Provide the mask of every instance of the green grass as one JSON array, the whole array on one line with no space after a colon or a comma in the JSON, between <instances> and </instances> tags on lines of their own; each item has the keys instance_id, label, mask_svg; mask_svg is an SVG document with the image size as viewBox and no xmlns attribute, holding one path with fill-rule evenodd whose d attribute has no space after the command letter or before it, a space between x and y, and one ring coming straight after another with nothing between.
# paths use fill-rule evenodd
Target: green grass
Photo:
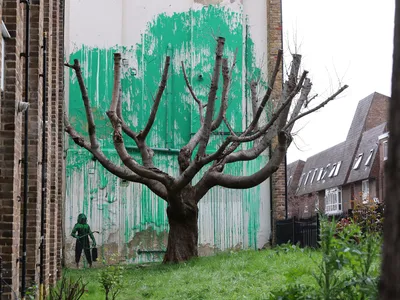
<instances>
[{"instance_id":1,"label":"green grass","mask_svg":"<svg viewBox=\"0 0 400 300\"><path fill-rule=\"evenodd\" d=\"M267 299L270 292L281 288L291 283L300 283L310 285L316 285L312 274L317 268L316 262L320 262L321 256L318 251L307 250L287 251L263 250L265 251L246 251L225 253L210 257L203 257L177 265L163 265L156 263L143 266L127 265L124 272L125 286L117 299L175 299ZM75 278L82 276L85 282L88 282L87 291L83 299L104 299L104 294L98 280L99 268L75 270L71 269L65 270L64 274Z\"/></svg>"}]
</instances>

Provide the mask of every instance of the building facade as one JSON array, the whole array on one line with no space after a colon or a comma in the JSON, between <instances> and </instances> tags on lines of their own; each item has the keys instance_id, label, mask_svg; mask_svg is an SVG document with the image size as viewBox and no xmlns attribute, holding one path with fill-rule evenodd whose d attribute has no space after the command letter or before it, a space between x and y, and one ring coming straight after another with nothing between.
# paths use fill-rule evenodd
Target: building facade
<instances>
[{"instance_id":1,"label":"building facade","mask_svg":"<svg viewBox=\"0 0 400 300\"><path fill-rule=\"evenodd\" d=\"M227 116L236 132L241 132L249 120L251 108L249 82L257 79L260 93L265 90L270 65L274 64L275 56L282 45L281 32L281 2L273 0L237 1L218 0L130 1L89 0L85 1L69 0L66 7L66 60L80 59L96 121L97 133L103 149L111 160L118 161L118 156L113 148L111 137L111 129L105 114L109 107L112 88L112 54L121 51L123 67L122 74L123 114L126 121L136 130L142 128L149 114L153 95L158 87L163 61L167 55L171 57L171 67L167 87L153 128L148 139L149 145L153 148L157 167L173 175L177 173L177 156L180 149L200 127L198 111L185 85L181 65L183 61L194 91L204 103L208 91L214 59L215 39L219 36L226 37L225 54L231 63L235 55L237 60L233 75L230 101ZM91 229L99 232L96 237L102 257L106 259L115 254L123 261L134 262L159 260L166 248L168 225L165 211L166 203L141 185L123 182L107 172L83 150L75 146L72 141L67 141L66 169L65 252L67 263L73 262L74 241L69 235L80 212L87 214ZM234 248L261 248L270 240L272 227L272 206L278 218L284 215L284 194L285 184L282 168L275 179L273 190L269 180L250 190L230 190L219 188L212 189L199 204L199 252L203 255ZM82 133L86 131L86 122L79 90L74 73L68 72L66 82L66 98L70 122ZM231 174L249 174L258 170L260 165L268 159L268 155L264 154L254 161L234 164L230 170ZM222 126L213 137L207 150L213 151L229 131ZM127 148L134 156L139 153L132 142ZM279 77L278 87L282 84Z\"/></svg>"},{"instance_id":2,"label":"building facade","mask_svg":"<svg viewBox=\"0 0 400 300\"><path fill-rule=\"evenodd\" d=\"M38 285L42 277L41 290L46 293L47 287L58 279L61 273L61 257L62 239L61 222L62 216L61 211L63 195L63 127L62 123L63 109L63 55L64 51L63 28L64 4L62 0L37 0L25 1L3 0L0 4L0 14L2 22L1 72L0 129L0 253L2 260L2 274L3 282L1 299L16 299L20 297L22 281L26 288ZM24 212L26 212L26 256L23 252L23 228ZM47 112L43 115L43 105L44 95L47 100ZM47 158L43 161L43 149L47 149ZM40 249L42 245L43 261L40 260ZM46 55L43 47L45 40L47 45ZM26 272L21 272L25 261ZM30 106L26 109L25 103L27 99ZM27 21L27 11L29 7L30 16ZM42 128L46 126L44 136ZM47 177L43 180L42 174ZM28 160L24 159L26 153Z\"/></svg>"},{"instance_id":3,"label":"building facade","mask_svg":"<svg viewBox=\"0 0 400 300\"><path fill-rule=\"evenodd\" d=\"M336 215L345 214L357 203L375 203L384 201L384 176L383 167L388 135L386 124L388 107L390 98L378 93L373 93L360 101L356 110L352 123L345 141L319 153L307 159L302 169L300 178L298 178L299 170L297 170L297 177L293 176L296 181L288 182L289 191L293 192L290 196L297 200L302 199L303 207L307 202L307 206L315 205L315 210L308 211L313 214L318 210L328 215ZM289 171L300 164L296 162L288 166Z\"/></svg>"}]
</instances>

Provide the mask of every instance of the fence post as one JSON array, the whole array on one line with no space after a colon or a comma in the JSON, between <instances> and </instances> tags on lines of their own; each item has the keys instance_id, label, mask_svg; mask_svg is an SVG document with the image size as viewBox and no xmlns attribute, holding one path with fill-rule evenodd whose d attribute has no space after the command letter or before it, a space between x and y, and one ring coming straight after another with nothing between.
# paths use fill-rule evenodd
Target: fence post
<instances>
[{"instance_id":1,"label":"fence post","mask_svg":"<svg viewBox=\"0 0 400 300\"><path fill-rule=\"evenodd\" d=\"M297 217L293 216L292 221L293 219L292 232L292 244L295 245L296 227L295 229L295 218Z\"/></svg>"}]
</instances>

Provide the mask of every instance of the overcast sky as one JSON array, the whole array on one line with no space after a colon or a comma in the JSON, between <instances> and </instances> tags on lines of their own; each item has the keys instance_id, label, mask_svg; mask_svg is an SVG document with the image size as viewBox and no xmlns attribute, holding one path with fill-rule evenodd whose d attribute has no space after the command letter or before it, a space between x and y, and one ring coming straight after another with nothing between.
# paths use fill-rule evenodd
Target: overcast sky
<instances>
[{"instance_id":1,"label":"overcast sky","mask_svg":"<svg viewBox=\"0 0 400 300\"><path fill-rule=\"evenodd\" d=\"M312 95L318 93L321 97L313 105L321 101L338 89L340 83L350 85L342 96L330 103L320 111L303 120L294 131L299 130L291 147L288 152L288 163L301 159L305 160L309 157L340 142L345 140L350 125L358 102L362 99L375 91L390 96L394 17L394 0L283 0L283 24L284 50L294 52L296 44L297 52L303 55L303 67L308 71L313 84Z\"/></svg>"}]
</instances>

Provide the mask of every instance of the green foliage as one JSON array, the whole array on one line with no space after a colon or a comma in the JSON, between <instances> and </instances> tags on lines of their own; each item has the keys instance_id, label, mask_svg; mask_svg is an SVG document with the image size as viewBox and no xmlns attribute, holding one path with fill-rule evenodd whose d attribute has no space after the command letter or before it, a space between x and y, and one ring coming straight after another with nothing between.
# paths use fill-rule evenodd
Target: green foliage
<instances>
[{"instance_id":1,"label":"green foliage","mask_svg":"<svg viewBox=\"0 0 400 300\"><path fill-rule=\"evenodd\" d=\"M112 264L100 270L99 276L99 281L104 290L105 294L105 300L115 300L123 288L124 286L124 267L119 264Z\"/></svg>"},{"instance_id":2,"label":"green foliage","mask_svg":"<svg viewBox=\"0 0 400 300\"><path fill-rule=\"evenodd\" d=\"M86 290L87 283L84 283L81 277L76 278L63 276L60 282L55 286L50 289L49 300L79 300L84 294Z\"/></svg>"},{"instance_id":3,"label":"green foliage","mask_svg":"<svg viewBox=\"0 0 400 300\"><path fill-rule=\"evenodd\" d=\"M25 294L26 299L32 300L36 299L36 295L38 290L38 287L36 283L34 282L33 282L30 287L27 288Z\"/></svg>"},{"instance_id":4,"label":"green foliage","mask_svg":"<svg viewBox=\"0 0 400 300\"><path fill-rule=\"evenodd\" d=\"M316 288L304 285L292 284L276 292L272 293L270 299L326 299L376 299L378 288L378 267L376 263L379 259L380 246L383 244L381 238L376 232L363 232L361 227L353 221L336 223L334 220L330 222L326 219L322 219L321 226L321 233L320 250L322 253L322 258L318 265L318 271L313 274L316 282Z\"/></svg>"},{"instance_id":5,"label":"green foliage","mask_svg":"<svg viewBox=\"0 0 400 300\"><path fill-rule=\"evenodd\" d=\"M384 214L383 216L384 208L384 204L366 204L368 205L361 204L357 204L353 210L353 221L360 226L363 232L368 232L383 233L383 228Z\"/></svg>"},{"instance_id":6,"label":"green foliage","mask_svg":"<svg viewBox=\"0 0 400 300\"><path fill-rule=\"evenodd\" d=\"M126 265L124 273L124 288L118 296L118 300L141 300L145 299L160 300L171 300L210 299L214 300L237 299L267 299L272 291L278 289L282 286L294 283L302 283L310 286L315 282L311 274L317 270L313 261L320 258L320 252L309 249L291 248L287 251L282 251L278 254L274 249L258 251L251 250L245 251L235 251L223 253L210 257L202 257L177 265L163 265L159 263L154 263L138 265ZM84 299L104 299L104 293L101 285L97 279L102 269L92 268L93 269L68 270L69 273L79 277L84 271L85 277L89 282L88 291Z\"/></svg>"}]
</instances>

